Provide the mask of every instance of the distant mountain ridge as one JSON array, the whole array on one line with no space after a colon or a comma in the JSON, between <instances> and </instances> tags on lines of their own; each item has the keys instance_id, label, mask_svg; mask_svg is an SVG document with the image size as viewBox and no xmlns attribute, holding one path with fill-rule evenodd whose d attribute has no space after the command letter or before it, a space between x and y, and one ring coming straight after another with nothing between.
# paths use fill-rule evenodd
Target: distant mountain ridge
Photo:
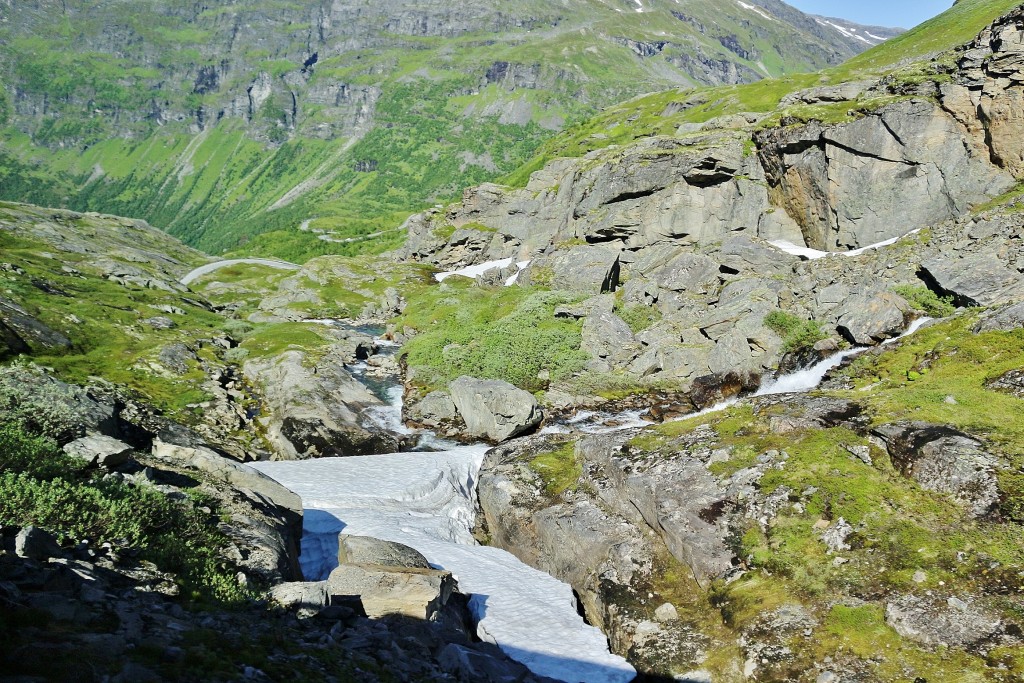
<instances>
[{"instance_id":1,"label":"distant mountain ridge","mask_svg":"<svg viewBox=\"0 0 1024 683\"><path fill-rule=\"evenodd\" d=\"M0 1L0 119L7 122L0 149L2 198L139 216L208 251L234 249L259 232L281 231L248 248L294 258L334 251L378 250L394 245L398 232L364 237L396 226L409 211L453 198L465 187L516 169L551 134L607 105L643 93L667 88L740 83L837 64L870 45L777 1L566 0L562 2L379 2L228 0L204 3L140 1Z\"/></svg>"}]
</instances>

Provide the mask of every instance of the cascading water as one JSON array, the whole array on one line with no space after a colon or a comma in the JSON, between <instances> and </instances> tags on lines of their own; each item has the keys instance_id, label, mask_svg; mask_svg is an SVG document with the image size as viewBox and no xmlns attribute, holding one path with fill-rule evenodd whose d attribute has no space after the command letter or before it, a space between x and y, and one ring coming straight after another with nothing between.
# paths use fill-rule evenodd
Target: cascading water
<instances>
[{"instance_id":1,"label":"cascading water","mask_svg":"<svg viewBox=\"0 0 1024 683\"><path fill-rule=\"evenodd\" d=\"M471 594L469 605L480 638L494 644L539 675L570 682L627 683L636 673L624 659L609 652L607 640L599 630L586 624L579 614L571 586L525 564L506 551L476 544L471 532L475 519L477 477L487 446L455 446L434 440L429 432L422 432L421 445L436 452L415 452L298 461L253 463L255 467L302 496L305 513L300 563L307 580L324 579L337 564L337 535L341 531L399 542L419 550L436 567L453 571L463 592ZM373 409L366 417L399 434L417 433L401 424L402 386L387 387L388 406Z\"/></svg>"},{"instance_id":2,"label":"cascading water","mask_svg":"<svg viewBox=\"0 0 1024 683\"><path fill-rule=\"evenodd\" d=\"M863 353L873 347L856 347L838 352L808 367L781 376L759 388L752 396L760 396L806 392L818 387L829 371L837 367L846 359ZM731 398L692 414L681 416L678 420L688 419L724 410L738 403L740 398ZM883 341L881 345L886 346L914 333L933 318L923 317L912 322L904 332L897 337Z\"/></svg>"}]
</instances>

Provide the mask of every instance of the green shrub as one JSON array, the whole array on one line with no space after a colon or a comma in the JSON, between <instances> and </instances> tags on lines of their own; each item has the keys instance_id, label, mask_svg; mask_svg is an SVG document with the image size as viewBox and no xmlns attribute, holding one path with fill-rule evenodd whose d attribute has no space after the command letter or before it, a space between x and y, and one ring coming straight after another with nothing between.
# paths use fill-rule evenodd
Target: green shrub
<instances>
[{"instance_id":1,"label":"green shrub","mask_svg":"<svg viewBox=\"0 0 1024 683\"><path fill-rule=\"evenodd\" d=\"M955 307L952 297L940 297L925 286L903 285L894 288L895 292L906 299L915 309L924 311L929 316L938 318L951 316L955 311Z\"/></svg>"},{"instance_id":2,"label":"green shrub","mask_svg":"<svg viewBox=\"0 0 1024 683\"><path fill-rule=\"evenodd\" d=\"M78 437L83 433L81 422L71 408L81 389L60 384L48 377L41 368L29 365L15 365L0 368L0 416L25 432L48 437L63 443Z\"/></svg>"},{"instance_id":3,"label":"green shrub","mask_svg":"<svg viewBox=\"0 0 1024 683\"><path fill-rule=\"evenodd\" d=\"M189 598L233 602L247 596L234 578L236 570L219 557L228 541L216 527L217 518L208 518L191 499L210 505L209 498L201 495L189 497L189 501L176 502L152 487L131 485L117 480L94 478L79 461L64 454L52 440L26 433L20 425L0 422L0 526L38 526L65 542L87 539L95 545L107 542L121 543L137 550L140 558L155 563L161 570L176 573Z\"/></svg>"},{"instance_id":4,"label":"green shrub","mask_svg":"<svg viewBox=\"0 0 1024 683\"><path fill-rule=\"evenodd\" d=\"M783 338L783 351L792 352L807 349L827 336L818 323L810 320L805 320L785 311L777 310L768 314L764 319L764 325Z\"/></svg>"},{"instance_id":5,"label":"green shrub","mask_svg":"<svg viewBox=\"0 0 1024 683\"><path fill-rule=\"evenodd\" d=\"M411 300L399 324L415 328L420 332L402 350L421 388L439 388L461 375L504 380L530 391L544 389L548 381L557 381L583 368L589 357L581 349L580 322L554 318L554 307L574 300L570 294L515 287L487 290L468 284L458 283L430 290ZM545 372L549 380L540 379Z\"/></svg>"}]
</instances>

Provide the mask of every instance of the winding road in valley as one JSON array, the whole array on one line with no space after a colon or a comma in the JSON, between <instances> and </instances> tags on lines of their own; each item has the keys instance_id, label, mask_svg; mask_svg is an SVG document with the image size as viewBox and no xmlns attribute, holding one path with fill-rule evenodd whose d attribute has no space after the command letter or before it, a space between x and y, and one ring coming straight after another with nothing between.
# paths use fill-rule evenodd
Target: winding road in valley
<instances>
[{"instance_id":1,"label":"winding road in valley","mask_svg":"<svg viewBox=\"0 0 1024 683\"><path fill-rule=\"evenodd\" d=\"M299 265L284 261L271 259L249 258L242 259L233 259L214 262L203 265L191 271L180 279L180 283L187 286L200 277L224 267L239 264L244 264L261 265L286 270L297 270L301 268Z\"/></svg>"}]
</instances>

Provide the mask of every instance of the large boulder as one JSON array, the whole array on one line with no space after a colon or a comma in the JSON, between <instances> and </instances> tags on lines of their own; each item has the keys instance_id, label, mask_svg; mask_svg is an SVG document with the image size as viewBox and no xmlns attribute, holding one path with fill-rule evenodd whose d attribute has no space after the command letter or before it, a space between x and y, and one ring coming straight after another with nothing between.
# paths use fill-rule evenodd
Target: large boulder
<instances>
[{"instance_id":1,"label":"large boulder","mask_svg":"<svg viewBox=\"0 0 1024 683\"><path fill-rule=\"evenodd\" d=\"M108 468L113 468L123 464L129 460L133 450L131 446L115 438L99 434L89 434L65 445L63 449L66 454L84 461L90 466L98 466Z\"/></svg>"},{"instance_id":2,"label":"large boulder","mask_svg":"<svg viewBox=\"0 0 1024 683\"><path fill-rule=\"evenodd\" d=\"M273 358L248 360L243 367L244 376L251 384L261 387L267 414L263 419L267 437L280 459L298 459L394 452L400 449L395 436L362 420L362 415L366 408L382 406L382 402L348 373L344 366L346 346L336 344L315 364L303 352L291 350Z\"/></svg>"},{"instance_id":3,"label":"large boulder","mask_svg":"<svg viewBox=\"0 0 1024 683\"><path fill-rule=\"evenodd\" d=\"M410 406L407 411L407 417L412 421L431 428L454 421L458 415L456 407L450 395L443 391L435 391L428 394Z\"/></svg>"},{"instance_id":4,"label":"large boulder","mask_svg":"<svg viewBox=\"0 0 1024 683\"><path fill-rule=\"evenodd\" d=\"M426 569L430 568L429 562L421 553L410 547L402 544L366 536L357 536L345 534L339 534L338 564L376 565L395 568Z\"/></svg>"},{"instance_id":5,"label":"large boulder","mask_svg":"<svg viewBox=\"0 0 1024 683\"><path fill-rule=\"evenodd\" d=\"M589 354L594 360L607 365L606 369L625 366L638 355L641 345L636 340L628 324L611 312L600 311L587 316L582 327L582 350Z\"/></svg>"},{"instance_id":6,"label":"large boulder","mask_svg":"<svg viewBox=\"0 0 1024 683\"><path fill-rule=\"evenodd\" d=\"M921 275L930 286L943 294L953 296L958 305L973 306L989 306L1007 302L1019 297L1022 290L1022 284L1020 275L1002 265L988 252L963 255L959 257L939 256L925 261L922 265Z\"/></svg>"},{"instance_id":7,"label":"large boulder","mask_svg":"<svg viewBox=\"0 0 1024 683\"><path fill-rule=\"evenodd\" d=\"M484 380L463 376L450 383L450 394L459 412L466 424L467 432L470 436L486 438L494 442L500 442L528 431L540 424L543 414L534 396L506 382L498 380Z\"/></svg>"},{"instance_id":8,"label":"large boulder","mask_svg":"<svg viewBox=\"0 0 1024 683\"><path fill-rule=\"evenodd\" d=\"M983 516L1000 500L995 471L999 461L985 450L982 443L968 435L946 426L920 422L886 424L875 428L872 433L884 441L894 465L904 473L917 481L927 490L948 493L968 508L974 516Z\"/></svg>"},{"instance_id":9,"label":"large boulder","mask_svg":"<svg viewBox=\"0 0 1024 683\"><path fill-rule=\"evenodd\" d=\"M859 345L874 345L886 339L898 336L905 329L906 320L912 308L902 296L887 292L883 292L872 295L858 295L850 298L838 309L837 331L852 343Z\"/></svg>"},{"instance_id":10,"label":"large boulder","mask_svg":"<svg viewBox=\"0 0 1024 683\"><path fill-rule=\"evenodd\" d=\"M406 568L398 569L369 565L346 564L338 567L332 571L327 580L327 593L331 596L358 596L368 617L377 618L389 615L400 615L422 620L431 620L446 603L456 588L456 582L451 572L431 569Z\"/></svg>"}]
</instances>

